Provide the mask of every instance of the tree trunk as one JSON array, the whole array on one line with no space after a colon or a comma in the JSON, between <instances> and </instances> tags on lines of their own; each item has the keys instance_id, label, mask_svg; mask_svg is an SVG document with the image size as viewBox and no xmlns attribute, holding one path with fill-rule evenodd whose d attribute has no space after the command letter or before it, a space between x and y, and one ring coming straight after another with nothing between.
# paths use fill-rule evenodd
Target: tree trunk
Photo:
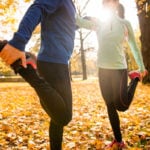
<instances>
[{"instance_id":1,"label":"tree trunk","mask_svg":"<svg viewBox=\"0 0 150 150\"><path fill-rule=\"evenodd\" d=\"M138 12L141 11L138 16L139 20L141 35L140 39L141 41L141 47L144 63L145 66L149 73L148 74L145 78L144 77L143 83L150 83L150 16L148 12L147 12L148 2L146 2L142 7L144 9L141 9L141 6L140 7L137 3Z\"/></svg>"},{"instance_id":2,"label":"tree trunk","mask_svg":"<svg viewBox=\"0 0 150 150\"><path fill-rule=\"evenodd\" d=\"M86 63L85 54L84 47L83 42L84 44L83 40L84 41L82 37L82 31L80 34L80 45L81 43L80 48L81 56L82 70L83 76L83 80L86 80L87 78L87 74Z\"/></svg>"}]
</instances>

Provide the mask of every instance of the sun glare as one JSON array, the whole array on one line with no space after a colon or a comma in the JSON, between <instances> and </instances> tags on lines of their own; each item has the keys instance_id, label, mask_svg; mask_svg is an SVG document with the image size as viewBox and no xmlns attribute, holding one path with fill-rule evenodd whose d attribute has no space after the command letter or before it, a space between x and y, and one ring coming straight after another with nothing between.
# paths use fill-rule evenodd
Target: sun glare
<instances>
[{"instance_id":1,"label":"sun glare","mask_svg":"<svg viewBox=\"0 0 150 150\"><path fill-rule=\"evenodd\" d=\"M109 9L105 8L102 7L101 3L96 3L92 2L88 5L90 6L87 8L87 15L92 16L97 18L103 22L104 22L108 21L111 17L111 13Z\"/></svg>"},{"instance_id":2,"label":"sun glare","mask_svg":"<svg viewBox=\"0 0 150 150\"><path fill-rule=\"evenodd\" d=\"M101 13L100 14L98 18L99 19L103 22L108 22L111 18L112 14L110 10L109 9L103 8Z\"/></svg>"},{"instance_id":3,"label":"sun glare","mask_svg":"<svg viewBox=\"0 0 150 150\"><path fill-rule=\"evenodd\" d=\"M98 18L99 19L104 22L109 21L110 17L111 19L111 14L110 10L103 10L103 8L101 4L101 0L93 0L92 2L91 0L87 6L87 8L84 15L85 15ZM129 0L120 0L120 2L124 5L125 9L125 18L130 21L134 30L137 30L139 28L138 24L138 20L136 6L135 1L133 0L127 1ZM97 43L97 39L94 33L92 36L92 38L90 38L92 42L91 42L96 48L97 50L98 46Z\"/></svg>"},{"instance_id":4,"label":"sun glare","mask_svg":"<svg viewBox=\"0 0 150 150\"><path fill-rule=\"evenodd\" d=\"M99 19L102 21L108 21L111 17L111 12L108 10L104 10L101 4L101 0L93 0L95 1L90 1L87 7L86 15L98 18ZM134 1L135 0L130 0L130 2L126 0L120 0L120 2L124 5L125 9L125 18L130 21L134 29L137 29L138 27L138 19L137 14L136 5Z\"/></svg>"}]
</instances>

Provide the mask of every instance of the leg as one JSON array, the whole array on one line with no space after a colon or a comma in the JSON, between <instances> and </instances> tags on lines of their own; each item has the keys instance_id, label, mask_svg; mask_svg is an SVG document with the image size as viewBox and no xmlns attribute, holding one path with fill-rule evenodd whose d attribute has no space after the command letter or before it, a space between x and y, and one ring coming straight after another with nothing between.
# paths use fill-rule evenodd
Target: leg
<instances>
[{"instance_id":1,"label":"leg","mask_svg":"<svg viewBox=\"0 0 150 150\"><path fill-rule=\"evenodd\" d=\"M53 63L51 63L39 61L37 62L38 70L38 71L41 77L43 77L47 82L50 88L51 87L57 94L57 96L61 97L61 99L63 103L65 106L65 111L61 113L63 113L63 119L68 120L68 123L72 118L72 92L70 80L70 76L69 72L68 65ZM44 106L47 110L47 111L51 109L52 106L51 106L52 97L50 97L51 100L47 101L51 104L47 105L44 105L45 102L43 98L40 99ZM58 105L54 108L56 113L59 112L60 106ZM53 101L55 102L55 98Z\"/></svg>"},{"instance_id":2,"label":"leg","mask_svg":"<svg viewBox=\"0 0 150 150\"><path fill-rule=\"evenodd\" d=\"M69 74L68 67L67 65L51 63L44 62L38 61L37 66L38 64L38 70L41 76L48 82L51 87L55 89L62 98L66 106L67 113L66 118L69 119L67 118L71 119L72 113L72 99L70 79ZM63 127L61 124L57 124L51 119L49 134L50 136L51 150L60 150L61 148L62 139L63 131ZM50 109L47 104L46 106L45 104L44 109L48 111ZM41 99L41 103L43 103L43 99ZM56 112L59 110L55 109Z\"/></svg>"},{"instance_id":3,"label":"leg","mask_svg":"<svg viewBox=\"0 0 150 150\"><path fill-rule=\"evenodd\" d=\"M136 88L138 84L138 80L139 81L136 77L135 79L132 79L129 84L128 89L128 103L127 101L128 105L130 105L133 99Z\"/></svg>"},{"instance_id":4,"label":"leg","mask_svg":"<svg viewBox=\"0 0 150 150\"><path fill-rule=\"evenodd\" d=\"M70 115L71 116L70 112L68 112L67 107L63 99L56 90L47 83L43 78L39 77L36 71L35 71L29 64L27 68L23 68L19 69L18 73L33 87L40 98L41 99L43 100L43 105L48 107L49 109L46 110L46 111L50 117L54 120L56 124L59 124L66 125L71 119Z\"/></svg>"},{"instance_id":5,"label":"leg","mask_svg":"<svg viewBox=\"0 0 150 150\"><path fill-rule=\"evenodd\" d=\"M129 105L127 103L128 98L128 94L127 89L128 89L127 84L128 81L127 78L128 80L127 75L127 71L126 69L123 69L119 70L115 70L112 72L112 76L113 80L112 78L113 92L113 98L114 104L117 110L122 111L124 111L128 109Z\"/></svg>"},{"instance_id":6,"label":"leg","mask_svg":"<svg viewBox=\"0 0 150 150\"><path fill-rule=\"evenodd\" d=\"M49 130L49 134L50 144L51 150L61 150L62 148L61 149L62 145L63 131L63 126L61 126L57 124L51 120Z\"/></svg>"},{"instance_id":7,"label":"leg","mask_svg":"<svg viewBox=\"0 0 150 150\"><path fill-rule=\"evenodd\" d=\"M137 87L137 84L139 80L138 78L132 79L128 87L128 84L127 86L128 81L127 74L127 70L125 69L121 69L123 70L117 70L113 71L112 75L113 77L112 84L114 85L113 92L114 102L116 106L117 110L122 111L123 111L127 110L132 102L136 87Z\"/></svg>"},{"instance_id":8,"label":"leg","mask_svg":"<svg viewBox=\"0 0 150 150\"><path fill-rule=\"evenodd\" d=\"M121 142L122 140L121 132L120 127L120 122L118 114L114 103L113 96L113 87L114 85L112 83L113 78L111 77L112 75L112 71L110 70L103 69L99 69L99 83L101 90L102 95L105 101L107 107L108 115L110 122L115 138L118 142Z\"/></svg>"},{"instance_id":9,"label":"leg","mask_svg":"<svg viewBox=\"0 0 150 150\"><path fill-rule=\"evenodd\" d=\"M113 129L114 136L117 142L121 142L122 140L122 138L120 126L120 122L118 114L116 109L113 103L109 104L107 106L108 115L112 129Z\"/></svg>"}]
</instances>

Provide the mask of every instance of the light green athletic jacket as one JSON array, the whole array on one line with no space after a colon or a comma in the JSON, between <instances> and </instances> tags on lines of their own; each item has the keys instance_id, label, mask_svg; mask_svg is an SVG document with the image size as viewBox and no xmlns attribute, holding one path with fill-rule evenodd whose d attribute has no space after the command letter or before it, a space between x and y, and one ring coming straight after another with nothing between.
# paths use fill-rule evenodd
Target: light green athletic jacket
<instances>
[{"instance_id":1,"label":"light green athletic jacket","mask_svg":"<svg viewBox=\"0 0 150 150\"><path fill-rule=\"evenodd\" d=\"M91 30L96 29L97 36L99 48L98 49L97 63L98 67L108 69L126 69L127 67L127 65L124 51L123 44L123 43L125 39L125 33L128 33L128 42L135 60L138 65L139 69L139 71L144 71L145 69L143 62L142 55L141 57L141 52L137 46L134 35L133 30L130 23L127 20L119 18L116 14L113 14L110 21L105 22L97 21L93 21L87 20L77 16L76 21L77 25L82 28L90 29Z\"/></svg>"}]
</instances>

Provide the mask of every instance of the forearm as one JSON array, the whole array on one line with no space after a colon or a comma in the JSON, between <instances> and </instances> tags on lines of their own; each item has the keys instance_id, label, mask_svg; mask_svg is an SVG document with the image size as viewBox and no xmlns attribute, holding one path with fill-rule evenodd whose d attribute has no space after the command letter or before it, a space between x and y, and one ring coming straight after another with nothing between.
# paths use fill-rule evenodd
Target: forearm
<instances>
[{"instance_id":1,"label":"forearm","mask_svg":"<svg viewBox=\"0 0 150 150\"><path fill-rule=\"evenodd\" d=\"M144 65L142 56L141 52L136 43L136 42L133 30L131 25L128 21L127 23L128 31L128 37L129 35L128 39L129 45L130 47L136 62L139 68L139 69L141 72L145 70L145 66Z\"/></svg>"},{"instance_id":2,"label":"forearm","mask_svg":"<svg viewBox=\"0 0 150 150\"><path fill-rule=\"evenodd\" d=\"M141 52L136 45L132 44L134 45L131 44L130 46L134 57L137 64L139 68L139 69L141 72L145 70L145 66L144 65L142 56Z\"/></svg>"},{"instance_id":3,"label":"forearm","mask_svg":"<svg viewBox=\"0 0 150 150\"><path fill-rule=\"evenodd\" d=\"M97 26L96 21L90 20L85 19L77 15L76 18L76 25L80 27L81 28L83 28L91 30L95 30Z\"/></svg>"}]
</instances>

